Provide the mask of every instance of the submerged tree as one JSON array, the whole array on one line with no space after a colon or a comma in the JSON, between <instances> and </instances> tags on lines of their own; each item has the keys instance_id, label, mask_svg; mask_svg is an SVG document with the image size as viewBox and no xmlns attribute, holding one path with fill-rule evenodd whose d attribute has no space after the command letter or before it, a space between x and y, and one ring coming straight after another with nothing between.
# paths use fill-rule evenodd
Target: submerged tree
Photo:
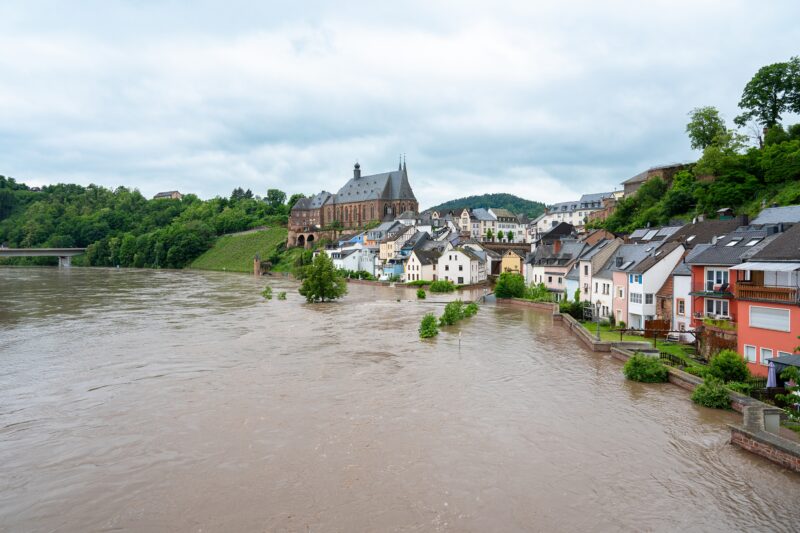
<instances>
[{"instance_id":1,"label":"submerged tree","mask_svg":"<svg viewBox=\"0 0 800 533\"><path fill-rule=\"evenodd\" d=\"M346 283L343 277L339 274L332 261L326 253L319 253L314 259L312 263L304 269L304 278L298 293L304 296L309 303L336 299L342 297L347 291Z\"/></svg>"}]
</instances>

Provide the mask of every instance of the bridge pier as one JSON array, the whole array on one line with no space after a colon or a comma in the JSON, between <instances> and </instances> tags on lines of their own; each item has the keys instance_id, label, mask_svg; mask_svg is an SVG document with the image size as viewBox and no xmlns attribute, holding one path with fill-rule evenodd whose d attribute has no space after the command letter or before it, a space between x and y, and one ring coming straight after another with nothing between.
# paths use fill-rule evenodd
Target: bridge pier
<instances>
[{"instance_id":1,"label":"bridge pier","mask_svg":"<svg viewBox=\"0 0 800 533\"><path fill-rule=\"evenodd\" d=\"M70 268L71 266L71 256L59 256L59 265L58 263L59 268Z\"/></svg>"}]
</instances>

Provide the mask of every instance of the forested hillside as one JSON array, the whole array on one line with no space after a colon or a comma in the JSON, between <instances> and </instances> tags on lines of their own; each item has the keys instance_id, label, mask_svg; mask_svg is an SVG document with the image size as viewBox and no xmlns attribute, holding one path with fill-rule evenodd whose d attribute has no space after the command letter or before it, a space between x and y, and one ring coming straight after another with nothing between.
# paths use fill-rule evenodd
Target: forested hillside
<instances>
[{"instance_id":1,"label":"forested hillside","mask_svg":"<svg viewBox=\"0 0 800 533\"><path fill-rule=\"evenodd\" d=\"M458 208L505 208L515 214L525 214L532 218L536 217L543 213L546 206L542 202L527 200L511 194L503 193L476 195L449 201L430 208L428 211L437 210L446 210Z\"/></svg>"},{"instance_id":2,"label":"forested hillside","mask_svg":"<svg viewBox=\"0 0 800 533\"><path fill-rule=\"evenodd\" d=\"M800 203L800 123L784 127L781 116L788 113L800 114L800 58L794 57L787 62L770 65L759 70L745 88L739 104L742 114L735 118L734 123L748 132L748 136L735 129L729 129L715 107L703 107L692 110L686 129L692 148L702 150L702 156L697 162L675 176L670 185L657 178L647 182L632 196L621 201L613 215L598 225L615 232L627 232L641 226L665 224L674 219L688 220L699 214L713 216L719 208L731 207L739 214L756 214L763 205L788 205Z\"/></svg>"},{"instance_id":3,"label":"forested hillside","mask_svg":"<svg viewBox=\"0 0 800 533\"><path fill-rule=\"evenodd\" d=\"M88 247L87 254L79 259L86 264L97 266L125 266L182 268L210 248L216 236L264 225L285 225L289 208L284 192L272 189L263 200L248 190L235 189L230 198L216 198L204 201L191 194L185 195L181 200L165 199L147 199L137 191L121 187L113 190L93 185L87 187L71 184L61 184L43 187L41 191L35 191L13 179L0 176L0 243L10 247ZM54 258L21 258L3 260L7 263L50 263Z\"/></svg>"}]
</instances>

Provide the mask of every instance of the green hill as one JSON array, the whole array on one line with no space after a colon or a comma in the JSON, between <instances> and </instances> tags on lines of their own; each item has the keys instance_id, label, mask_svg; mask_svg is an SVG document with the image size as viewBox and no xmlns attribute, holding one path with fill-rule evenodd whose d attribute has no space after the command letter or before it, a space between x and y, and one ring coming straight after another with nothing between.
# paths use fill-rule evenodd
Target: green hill
<instances>
[{"instance_id":1,"label":"green hill","mask_svg":"<svg viewBox=\"0 0 800 533\"><path fill-rule=\"evenodd\" d=\"M236 235L228 235L217 238L213 247L194 260L189 267L194 269L242 272L251 272L253 268L253 258L257 253L265 260L272 258L280 251L287 238L287 229L283 227L276 227L265 230Z\"/></svg>"},{"instance_id":2,"label":"green hill","mask_svg":"<svg viewBox=\"0 0 800 533\"><path fill-rule=\"evenodd\" d=\"M505 193L494 193L455 199L430 208L427 210L446 210L458 208L504 208L516 214L525 214L532 218L536 217L543 213L546 207L544 203L524 199L514 195Z\"/></svg>"}]
</instances>

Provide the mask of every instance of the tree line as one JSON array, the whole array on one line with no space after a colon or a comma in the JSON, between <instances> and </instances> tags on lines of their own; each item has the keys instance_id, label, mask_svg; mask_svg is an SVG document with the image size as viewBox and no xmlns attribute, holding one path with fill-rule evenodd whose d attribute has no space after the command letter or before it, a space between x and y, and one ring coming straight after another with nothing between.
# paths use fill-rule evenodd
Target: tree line
<instances>
[{"instance_id":1,"label":"tree line","mask_svg":"<svg viewBox=\"0 0 800 533\"><path fill-rule=\"evenodd\" d=\"M650 179L633 195L620 201L614 213L606 221L593 224L615 232L628 232L641 226L666 224L674 220L686 221L698 214L713 215L719 208L730 207L742 213L755 214L763 204L792 205L800 202L800 124L786 125L781 122L786 114L800 114L800 57L794 57L787 61L761 67L745 87L738 105L742 113L733 119L735 127L729 128L718 110L710 105L690 110L686 132L692 148L703 151L699 160L677 173L669 183L659 178Z\"/></svg>"},{"instance_id":2,"label":"tree line","mask_svg":"<svg viewBox=\"0 0 800 533\"><path fill-rule=\"evenodd\" d=\"M0 244L10 247L87 247L87 253L82 261L91 266L157 267L182 268L211 247L216 236L266 225L286 225L290 208L303 195L294 195L287 201L285 192L271 188L263 198L238 187L228 198L218 197L205 201L192 194L184 195L182 199L147 199L138 190L119 187L113 190L95 185L84 186L72 184L49 185L36 190L11 178L0 176ZM50 264L53 258L20 258L3 260L7 263Z\"/></svg>"}]
</instances>

